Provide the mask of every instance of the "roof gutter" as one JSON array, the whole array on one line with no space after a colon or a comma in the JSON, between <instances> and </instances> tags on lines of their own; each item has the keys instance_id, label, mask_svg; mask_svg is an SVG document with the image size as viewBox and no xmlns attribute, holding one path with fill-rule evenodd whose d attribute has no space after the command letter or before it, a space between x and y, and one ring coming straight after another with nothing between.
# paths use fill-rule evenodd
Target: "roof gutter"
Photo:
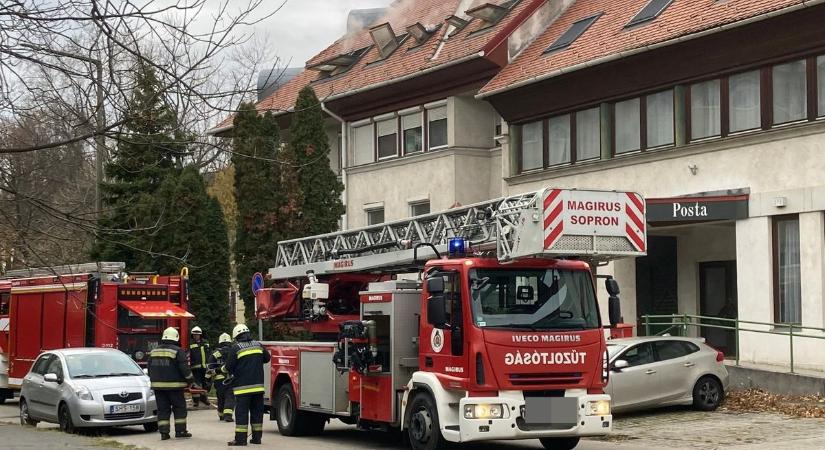
<instances>
[{"instance_id":1,"label":"roof gutter","mask_svg":"<svg viewBox=\"0 0 825 450\"><path fill-rule=\"evenodd\" d=\"M329 96L325 101L332 101L353 95L359 94L364 92L377 89L418 77L465 63L469 61L484 57L485 54L483 50L444 64L443 64L397 78L381 82L376 84Z\"/></svg>"},{"instance_id":2,"label":"roof gutter","mask_svg":"<svg viewBox=\"0 0 825 450\"><path fill-rule=\"evenodd\" d=\"M346 209L347 203L347 168L346 166L348 146L348 131L347 122L341 117L327 108L327 107L324 101L320 102L322 111L341 123L341 132L342 136L341 141L341 146L339 156L341 171L341 181L344 188L341 193L341 200ZM345 208L344 213L341 218L341 230L348 230L348 216Z\"/></svg>"},{"instance_id":3,"label":"roof gutter","mask_svg":"<svg viewBox=\"0 0 825 450\"><path fill-rule=\"evenodd\" d=\"M722 25L700 32L683 36L623 52L616 53L572 66L542 74L522 81L487 92L475 95L476 99L483 99L520 88L524 86L603 64L623 59L646 52L730 30L821 4L825 3L825 0L804 0L802 3L789 7L755 16L744 20Z\"/></svg>"},{"instance_id":4,"label":"roof gutter","mask_svg":"<svg viewBox=\"0 0 825 450\"><path fill-rule=\"evenodd\" d=\"M229 131L233 129L233 125L225 125L227 126L212 128L208 130L204 133L208 136L215 136L222 133Z\"/></svg>"}]
</instances>

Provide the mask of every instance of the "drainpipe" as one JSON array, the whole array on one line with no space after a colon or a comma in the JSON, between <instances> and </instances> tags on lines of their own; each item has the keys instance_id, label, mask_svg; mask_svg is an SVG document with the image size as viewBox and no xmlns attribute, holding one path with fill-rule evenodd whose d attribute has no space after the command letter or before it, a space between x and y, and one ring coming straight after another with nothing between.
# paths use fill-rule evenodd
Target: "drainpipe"
<instances>
[{"instance_id":1,"label":"drainpipe","mask_svg":"<svg viewBox=\"0 0 825 450\"><path fill-rule=\"evenodd\" d=\"M346 164L346 160L348 144L348 128L345 120L327 108L325 102L321 102L321 107L322 111L341 123L341 132L342 136L341 141L341 147L339 157L341 172L340 174L342 183L344 187L341 200L345 207L347 207L347 187ZM341 220L341 230L348 230L348 224L346 208Z\"/></svg>"}]
</instances>

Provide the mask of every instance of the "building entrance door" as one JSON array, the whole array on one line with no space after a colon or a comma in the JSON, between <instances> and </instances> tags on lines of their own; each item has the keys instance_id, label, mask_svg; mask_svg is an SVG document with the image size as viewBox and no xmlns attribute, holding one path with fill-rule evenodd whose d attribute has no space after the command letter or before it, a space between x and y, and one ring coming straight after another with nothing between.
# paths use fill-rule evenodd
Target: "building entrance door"
<instances>
[{"instance_id":1,"label":"building entrance door","mask_svg":"<svg viewBox=\"0 0 825 450\"><path fill-rule=\"evenodd\" d=\"M646 331L642 317L646 315L667 315L676 314L678 309L677 290L677 238L670 236L657 236L649 235L648 240L648 256L636 259L637 321L637 334L644 335ZM655 334L665 330L669 326L651 326L649 334ZM663 322L660 318L652 322Z\"/></svg>"},{"instance_id":2,"label":"building entrance door","mask_svg":"<svg viewBox=\"0 0 825 450\"><path fill-rule=\"evenodd\" d=\"M700 316L734 319L738 317L738 305L736 279L736 261L700 262ZM730 356L735 356L736 350L735 331L706 327L701 327L701 334L706 340L708 344ZM733 326L732 321L704 320L701 322L706 325L727 326Z\"/></svg>"}]
</instances>

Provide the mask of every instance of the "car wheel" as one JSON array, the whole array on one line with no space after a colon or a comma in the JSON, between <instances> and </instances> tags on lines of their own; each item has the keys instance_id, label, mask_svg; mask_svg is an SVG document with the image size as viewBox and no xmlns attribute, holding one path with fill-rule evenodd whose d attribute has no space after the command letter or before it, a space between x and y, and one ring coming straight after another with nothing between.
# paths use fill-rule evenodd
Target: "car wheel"
<instances>
[{"instance_id":1,"label":"car wheel","mask_svg":"<svg viewBox=\"0 0 825 450\"><path fill-rule=\"evenodd\" d=\"M60 405L58 412L58 421L61 432L62 431L69 434L75 434L75 427L71 415L70 411L67 405L64 403Z\"/></svg>"},{"instance_id":2,"label":"car wheel","mask_svg":"<svg viewBox=\"0 0 825 450\"><path fill-rule=\"evenodd\" d=\"M25 400L21 398L19 403L20 415L20 421L22 426L37 426L38 421L32 418L29 412L28 404Z\"/></svg>"},{"instance_id":3,"label":"car wheel","mask_svg":"<svg viewBox=\"0 0 825 450\"><path fill-rule=\"evenodd\" d=\"M144 422L143 427L146 432L157 432L158 430L158 422L148 422L150 423L145 423Z\"/></svg>"},{"instance_id":4,"label":"car wheel","mask_svg":"<svg viewBox=\"0 0 825 450\"><path fill-rule=\"evenodd\" d=\"M712 411L717 409L724 399L724 391L720 382L716 379L706 375L698 380L693 389L693 404L696 409L704 411Z\"/></svg>"},{"instance_id":5,"label":"car wheel","mask_svg":"<svg viewBox=\"0 0 825 450\"><path fill-rule=\"evenodd\" d=\"M543 447L548 450L572 450L578 445L580 438L576 437L567 437L565 438L541 438L539 439Z\"/></svg>"},{"instance_id":6,"label":"car wheel","mask_svg":"<svg viewBox=\"0 0 825 450\"><path fill-rule=\"evenodd\" d=\"M434 401L430 395L426 393L420 392L415 394L410 404L409 423L407 428L410 445L414 450L440 450L446 448L447 444L440 431L437 409Z\"/></svg>"}]
</instances>

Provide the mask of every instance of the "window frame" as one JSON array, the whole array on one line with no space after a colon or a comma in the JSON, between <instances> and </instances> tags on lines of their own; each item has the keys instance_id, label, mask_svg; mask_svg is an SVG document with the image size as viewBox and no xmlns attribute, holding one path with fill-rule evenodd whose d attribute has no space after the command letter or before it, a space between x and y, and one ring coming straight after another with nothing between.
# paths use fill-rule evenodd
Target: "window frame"
<instances>
[{"instance_id":1,"label":"window frame","mask_svg":"<svg viewBox=\"0 0 825 450\"><path fill-rule=\"evenodd\" d=\"M429 199L423 200L412 201L408 203L410 213L410 217L415 217L423 215L427 215L432 212L431 207L431 203ZM415 207L425 205L426 203L428 212L423 214L415 214Z\"/></svg>"},{"instance_id":2,"label":"window frame","mask_svg":"<svg viewBox=\"0 0 825 450\"><path fill-rule=\"evenodd\" d=\"M519 125L518 165L518 171L521 173L543 170L547 168L548 158L548 119L543 119L524 123ZM540 130L541 144L539 149L541 161L540 166L527 169L524 168L525 153L524 152L524 126L538 124L539 124Z\"/></svg>"},{"instance_id":3,"label":"window frame","mask_svg":"<svg viewBox=\"0 0 825 450\"><path fill-rule=\"evenodd\" d=\"M351 124L350 127L352 135L351 142L352 140L352 166L357 167L377 162L376 161L377 152L376 145L376 124L370 119L365 122L355 122L360 124L359 125ZM372 160L367 162L358 162L356 156L358 146L357 131L355 131L364 128L370 128L370 136L369 140L371 147L369 151Z\"/></svg>"},{"instance_id":4,"label":"window frame","mask_svg":"<svg viewBox=\"0 0 825 450\"><path fill-rule=\"evenodd\" d=\"M373 208L365 209L366 222L366 226L374 226L386 223L386 212L384 207L375 207ZM382 215L382 221L375 223L371 223L370 218L372 214L379 212L380 211Z\"/></svg>"},{"instance_id":5,"label":"window frame","mask_svg":"<svg viewBox=\"0 0 825 450\"><path fill-rule=\"evenodd\" d=\"M740 71L726 75L723 80L721 100L725 102L722 106L722 110L721 115L723 119L722 129L723 137L752 133L761 130L763 126L765 113L764 108L764 96L765 92L763 71L759 68L748 70ZM759 96L759 100L758 105L760 117L759 122L756 127L733 131L731 129L732 112L731 103L731 78L749 73L756 73L759 84L758 88Z\"/></svg>"},{"instance_id":6,"label":"window frame","mask_svg":"<svg viewBox=\"0 0 825 450\"><path fill-rule=\"evenodd\" d=\"M446 103L439 105L426 108L425 106L425 138L425 151L432 151L445 149L449 147L449 109ZM431 146L432 130L431 131L433 120L430 118L432 111L441 109L443 108L445 112L445 117L442 119L438 119L434 121L444 121L445 123L445 133L446 131L445 142L443 145L435 146Z\"/></svg>"},{"instance_id":7,"label":"window frame","mask_svg":"<svg viewBox=\"0 0 825 450\"><path fill-rule=\"evenodd\" d=\"M800 224L800 214L786 214L784 215L776 215L771 217L771 238L772 260L772 277L773 303L774 323L789 325L801 325L802 315L802 302L800 297L799 312L800 322L787 322L781 320L782 313L781 308L780 280L779 255L779 230L778 223L784 221L795 220L798 227ZM801 229L800 232L800 254L802 246L801 237ZM799 265L800 277L801 284L801 260Z\"/></svg>"},{"instance_id":8,"label":"window frame","mask_svg":"<svg viewBox=\"0 0 825 450\"><path fill-rule=\"evenodd\" d=\"M400 119L396 116L386 118L373 118L374 128L374 154L375 161L382 161L399 157L401 153L399 142ZM387 137L393 134L395 135L394 143L395 147L395 152L391 155L381 156L380 142L382 137ZM395 132L393 133L381 135L379 132L380 125L390 123L394 124Z\"/></svg>"},{"instance_id":9,"label":"window frame","mask_svg":"<svg viewBox=\"0 0 825 450\"><path fill-rule=\"evenodd\" d=\"M811 120L811 113L812 109L811 100L811 69L810 58L796 58L772 64L768 67L771 78L771 91L770 106L772 111L770 124L772 128L777 128L793 124L805 122ZM801 62L804 64L803 73L805 77L805 86L802 97L806 103L805 108L803 112L802 117L781 122L776 122L776 114L775 89L773 89L774 75L774 71L777 67L794 64Z\"/></svg>"},{"instance_id":10,"label":"window frame","mask_svg":"<svg viewBox=\"0 0 825 450\"><path fill-rule=\"evenodd\" d=\"M399 152L401 156L416 155L427 152L425 125L426 114L422 109L421 111L417 111L403 114L399 113L399 123L398 127L399 133ZM420 150L413 152L407 152L406 147L406 131L416 129L416 127L410 128L404 128L404 119L410 117L416 116L417 114L420 118L420 122L418 128L421 134L421 146Z\"/></svg>"}]
</instances>

